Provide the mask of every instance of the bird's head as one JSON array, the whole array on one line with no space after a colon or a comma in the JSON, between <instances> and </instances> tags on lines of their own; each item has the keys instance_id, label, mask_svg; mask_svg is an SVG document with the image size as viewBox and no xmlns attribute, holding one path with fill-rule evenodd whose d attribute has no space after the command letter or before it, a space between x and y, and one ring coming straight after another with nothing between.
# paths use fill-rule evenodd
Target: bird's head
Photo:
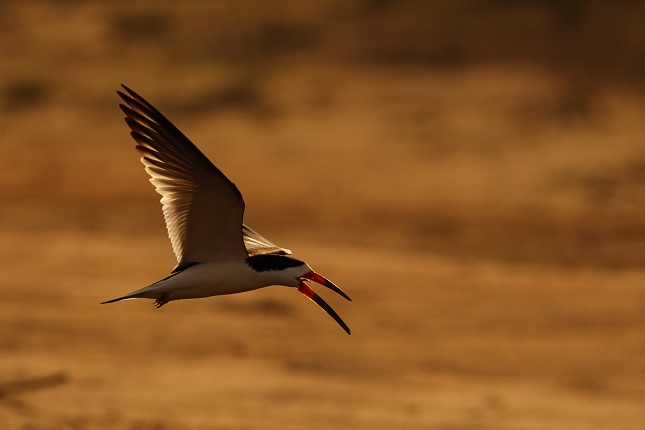
<instances>
[{"instance_id":1,"label":"bird's head","mask_svg":"<svg viewBox=\"0 0 645 430\"><path fill-rule=\"evenodd\" d=\"M288 286L297 287L298 291L314 302L326 312L349 334L351 334L350 329L338 315L307 283L309 281L315 282L328 288L350 301L350 297L337 286L329 280L321 275L313 271L305 262L286 255L265 254L252 256L247 259L247 264L253 269L258 272L271 272L279 276L279 280L275 283Z\"/></svg>"}]
</instances>

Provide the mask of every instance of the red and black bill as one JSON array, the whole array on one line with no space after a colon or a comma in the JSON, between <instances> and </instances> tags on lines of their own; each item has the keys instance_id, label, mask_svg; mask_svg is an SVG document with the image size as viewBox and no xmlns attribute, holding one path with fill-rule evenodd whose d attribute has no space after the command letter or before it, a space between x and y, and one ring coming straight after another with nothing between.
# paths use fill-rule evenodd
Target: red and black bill
<instances>
[{"instance_id":1,"label":"red and black bill","mask_svg":"<svg viewBox=\"0 0 645 430\"><path fill-rule=\"evenodd\" d=\"M352 301L350 297L336 285L321 275L312 271L308 273L301 277L307 279L308 279L324 286L328 288L337 293L349 301Z\"/></svg>"},{"instance_id":2,"label":"red and black bill","mask_svg":"<svg viewBox=\"0 0 645 430\"><path fill-rule=\"evenodd\" d=\"M352 334L349 328L336 312L332 309L330 305L328 304L303 281L300 281L300 286L297 290L315 303L325 311L329 315L344 329L347 334ZM338 293L345 297L350 300L344 293Z\"/></svg>"}]
</instances>

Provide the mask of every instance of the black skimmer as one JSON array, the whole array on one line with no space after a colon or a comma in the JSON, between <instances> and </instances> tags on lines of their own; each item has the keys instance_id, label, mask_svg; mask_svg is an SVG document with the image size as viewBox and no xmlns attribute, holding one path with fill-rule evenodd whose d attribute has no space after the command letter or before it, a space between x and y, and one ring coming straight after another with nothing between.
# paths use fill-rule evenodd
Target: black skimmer
<instances>
[{"instance_id":1,"label":"black skimmer","mask_svg":"<svg viewBox=\"0 0 645 430\"><path fill-rule=\"evenodd\" d=\"M131 133L151 182L161 196L164 218L174 253L178 262L169 276L144 288L102 303L111 303L127 299L141 298L154 299L158 308L171 301L238 293L274 285L293 287L321 307L350 335L350 329L332 308L307 285L306 281L316 282L351 300L342 290L330 281L312 270L306 263L291 256L291 251L277 246L242 223L245 203L239 190L194 144L154 107L139 95L123 85L128 94L116 91L127 105L119 104L126 116L125 121L131 129Z\"/></svg>"}]
</instances>

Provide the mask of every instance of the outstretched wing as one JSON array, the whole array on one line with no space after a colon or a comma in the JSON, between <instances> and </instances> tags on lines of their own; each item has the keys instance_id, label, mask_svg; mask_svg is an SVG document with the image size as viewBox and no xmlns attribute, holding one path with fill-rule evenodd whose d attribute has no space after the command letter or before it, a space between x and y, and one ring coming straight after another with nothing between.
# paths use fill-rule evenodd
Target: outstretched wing
<instances>
[{"instance_id":1,"label":"outstretched wing","mask_svg":"<svg viewBox=\"0 0 645 430\"><path fill-rule=\"evenodd\" d=\"M242 225L242 230L244 239L244 243L249 256L264 254L281 255L291 255L292 253L289 249L281 248L274 244L246 225Z\"/></svg>"},{"instance_id":2,"label":"outstretched wing","mask_svg":"<svg viewBox=\"0 0 645 430\"><path fill-rule=\"evenodd\" d=\"M142 156L141 160L157 192L162 196L161 201L167 229L178 263L175 269L199 262L218 261L248 258L242 233L244 202L241 194L235 185L218 169L208 159L199 149L153 106L129 88L123 86L128 94L116 91L128 106L119 105L126 115L125 119L131 130L131 134L137 143L136 148Z\"/></svg>"}]
</instances>

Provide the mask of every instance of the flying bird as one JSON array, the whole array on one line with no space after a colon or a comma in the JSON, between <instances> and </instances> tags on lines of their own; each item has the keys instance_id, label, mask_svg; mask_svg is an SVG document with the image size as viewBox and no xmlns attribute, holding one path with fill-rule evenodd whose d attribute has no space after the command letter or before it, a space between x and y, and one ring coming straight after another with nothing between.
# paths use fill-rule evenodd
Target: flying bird
<instances>
[{"instance_id":1,"label":"flying bird","mask_svg":"<svg viewBox=\"0 0 645 430\"><path fill-rule=\"evenodd\" d=\"M350 335L350 329L338 315L306 282L313 281L330 289L351 301L348 295L326 278L312 270L308 264L291 256L292 251L277 246L243 223L245 203L239 190L190 140L150 103L123 84L125 92L116 91L125 103L119 105L126 116L125 120L130 129L143 163L152 183L160 195L165 222L177 263L169 276L144 288L102 303L111 303L127 299L141 298L154 299L156 307L161 307L171 301L239 293L274 285L293 287L323 309Z\"/></svg>"}]
</instances>

